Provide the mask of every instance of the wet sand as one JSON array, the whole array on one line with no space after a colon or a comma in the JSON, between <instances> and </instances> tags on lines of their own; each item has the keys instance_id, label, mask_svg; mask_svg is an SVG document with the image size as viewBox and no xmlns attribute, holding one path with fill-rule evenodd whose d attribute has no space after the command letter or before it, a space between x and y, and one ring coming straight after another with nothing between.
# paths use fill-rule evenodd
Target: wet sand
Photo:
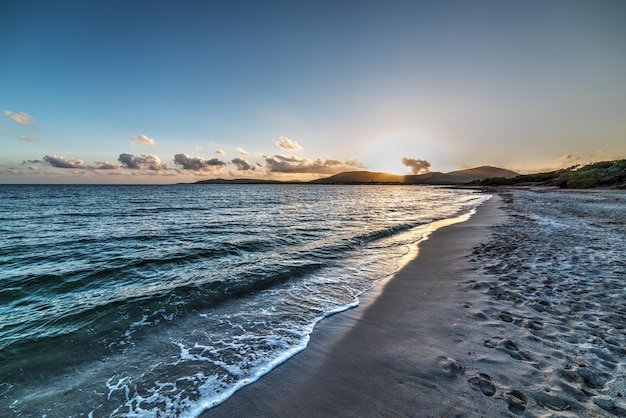
<instances>
[{"instance_id":1,"label":"wet sand","mask_svg":"<svg viewBox=\"0 0 626 418\"><path fill-rule=\"evenodd\" d=\"M626 212L626 194L564 194L512 191L483 204L469 221L439 229L419 246L419 255L377 291L367 296L359 307L323 320L314 330L308 348L211 410L205 411L203 417L313 417L334 416L353 417L376 416L396 417L509 416L626 416L624 377L626 358L626 293L624 289L624 227L614 222Z\"/></svg>"}]
</instances>

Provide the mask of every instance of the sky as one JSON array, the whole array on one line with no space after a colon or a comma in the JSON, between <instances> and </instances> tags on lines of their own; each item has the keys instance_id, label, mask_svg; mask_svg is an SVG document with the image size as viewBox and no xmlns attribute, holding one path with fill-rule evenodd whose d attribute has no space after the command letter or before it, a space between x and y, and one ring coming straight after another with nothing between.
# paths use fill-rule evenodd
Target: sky
<instances>
[{"instance_id":1,"label":"sky","mask_svg":"<svg viewBox=\"0 0 626 418\"><path fill-rule=\"evenodd\" d=\"M313 179L351 170L385 171L400 175L492 165L522 172L534 172L602 160L626 158L626 2L622 0L434 1L209 1L112 0L66 1L2 0L0 12L0 183L175 183L217 178Z\"/></svg>"}]
</instances>

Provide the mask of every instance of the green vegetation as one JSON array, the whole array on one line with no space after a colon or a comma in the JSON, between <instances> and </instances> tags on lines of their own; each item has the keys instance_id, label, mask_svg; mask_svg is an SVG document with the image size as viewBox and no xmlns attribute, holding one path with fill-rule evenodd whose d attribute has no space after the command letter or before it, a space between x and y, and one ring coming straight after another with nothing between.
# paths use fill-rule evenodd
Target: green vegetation
<instances>
[{"instance_id":1,"label":"green vegetation","mask_svg":"<svg viewBox=\"0 0 626 418\"><path fill-rule=\"evenodd\" d=\"M618 160L593 163L582 167L578 166L573 166L565 169L542 173L522 175L511 178L490 178L473 182L472 185L489 186L512 185L531 185L554 186L565 188L579 189L594 188L626 188L626 160Z\"/></svg>"}]
</instances>

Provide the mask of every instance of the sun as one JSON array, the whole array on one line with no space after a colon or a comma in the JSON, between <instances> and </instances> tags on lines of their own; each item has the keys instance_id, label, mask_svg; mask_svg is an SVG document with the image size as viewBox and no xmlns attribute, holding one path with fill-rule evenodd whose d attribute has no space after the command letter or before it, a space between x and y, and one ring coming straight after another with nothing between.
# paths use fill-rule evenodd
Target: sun
<instances>
[{"instance_id":1,"label":"sun","mask_svg":"<svg viewBox=\"0 0 626 418\"><path fill-rule=\"evenodd\" d=\"M448 154L444 146L427 136L414 132L402 132L391 134L381 137L370 144L361 158L370 171L380 171L398 174L407 174L411 173L411 168L401 163L403 158L426 160L431 163L431 167L439 170L454 169L447 164Z\"/></svg>"}]
</instances>

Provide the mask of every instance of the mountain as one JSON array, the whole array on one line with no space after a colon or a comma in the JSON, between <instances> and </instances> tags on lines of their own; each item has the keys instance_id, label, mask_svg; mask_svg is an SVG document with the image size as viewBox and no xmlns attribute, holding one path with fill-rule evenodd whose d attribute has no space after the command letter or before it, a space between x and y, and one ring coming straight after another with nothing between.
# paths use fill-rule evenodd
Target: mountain
<instances>
[{"instance_id":1,"label":"mountain","mask_svg":"<svg viewBox=\"0 0 626 418\"><path fill-rule=\"evenodd\" d=\"M254 179L245 178L231 179L227 179L217 178L215 179L202 180L194 183L195 184L301 184L304 182L298 181L282 181L276 180Z\"/></svg>"},{"instance_id":2,"label":"mountain","mask_svg":"<svg viewBox=\"0 0 626 418\"><path fill-rule=\"evenodd\" d=\"M334 175L330 177L315 180L308 182L314 184L339 184L362 183L405 183L405 176L392 174L381 172L357 171L352 171L350 172L345 172Z\"/></svg>"},{"instance_id":3,"label":"mountain","mask_svg":"<svg viewBox=\"0 0 626 418\"><path fill-rule=\"evenodd\" d=\"M446 173L434 172L418 175L396 175L387 173L363 171L356 171L340 173L326 178L315 180L308 183L316 184L352 184L381 183L414 184L447 185L462 184L493 177L510 178L517 176L518 173L508 170L500 168L488 166L483 166L479 167Z\"/></svg>"},{"instance_id":4,"label":"mountain","mask_svg":"<svg viewBox=\"0 0 626 418\"><path fill-rule=\"evenodd\" d=\"M422 175L406 175L406 183L411 184L462 184L484 179L489 178L512 178L518 175L518 173L505 169L489 166L482 166L478 167L454 171L446 173L436 172L427 173Z\"/></svg>"},{"instance_id":5,"label":"mountain","mask_svg":"<svg viewBox=\"0 0 626 418\"><path fill-rule=\"evenodd\" d=\"M500 178L509 179L518 176L518 173L508 170L500 168L488 166L482 166L474 168L454 171L446 173L434 172L418 175L398 175L382 172L356 171L344 172L325 178L314 180L309 182L291 181L286 182L274 180L250 179L212 179L199 181L195 184L414 184L437 185L448 185L463 184L490 178Z\"/></svg>"}]
</instances>

